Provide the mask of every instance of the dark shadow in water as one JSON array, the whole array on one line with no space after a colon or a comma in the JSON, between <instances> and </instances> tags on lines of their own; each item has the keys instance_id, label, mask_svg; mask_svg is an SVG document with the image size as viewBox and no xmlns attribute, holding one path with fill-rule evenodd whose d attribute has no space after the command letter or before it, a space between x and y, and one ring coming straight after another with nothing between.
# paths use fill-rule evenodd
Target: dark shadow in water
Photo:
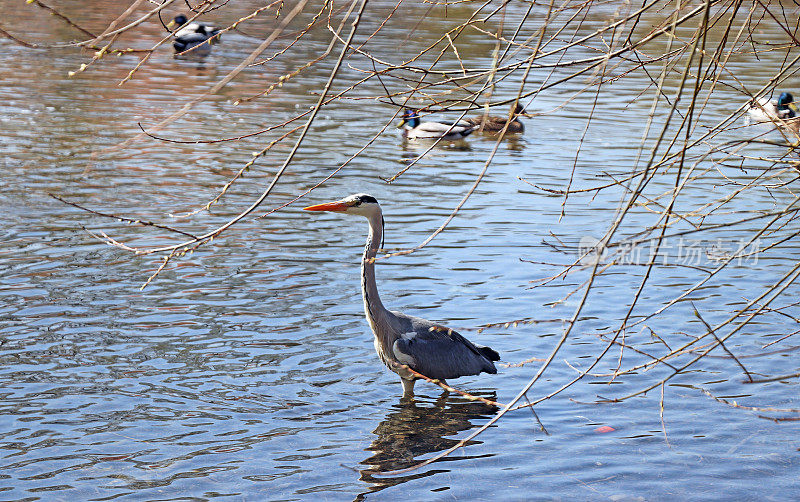
<instances>
[{"instance_id":1,"label":"dark shadow in water","mask_svg":"<svg viewBox=\"0 0 800 502\"><path fill-rule=\"evenodd\" d=\"M370 467L362 470L360 480L371 485L366 491L357 496L355 500L363 500L368 494L415 479L431 476L448 470L429 466L425 469L398 476L375 476L380 473L409 467L422 460L418 457L442 451L455 445L459 440L451 437L462 431L475 428L476 422L488 419L498 411L497 407L451 395L445 393L435 400L418 399L412 400L403 400L393 406L387 416L373 432L377 436L367 450L374 454L360 463ZM487 455L473 456L451 456L444 461L452 461L469 458L477 458ZM477 393L475 394L496 401L496 392ZM480 444L480 441L474 440L466 444Z\"/></svg>"},{"instance_id":2,"label":"dark shadow in water","mask_svg":"<svg viewBox=\"0 0 800 502\"><path fill-rule=\"evenodd\" d=\"M507 133L502 140L504 145L507 150L516 151L522 151L525 147L525 141L521 133ZM475 132L475 139L481 139L487 143L491 142L492 143L496 142L499 137L497 133L489 133L491 132L479 133Z\"/></svg>"},{"instance_id":3,"label":"dark shadow in water","mask_svg":"<svg viewBox=\"0 0 800 502\"><path fill-rule=\"evenodd\" d=\"M436 139L425 139L409 140L405 138L402 138L402 147L404 153L413 152L417 152L421 153L426 151L432 145L436 142ZM463 139L457 140L443 140L438 142L434 148L436 150L472 151L473 149L469 143Z\"/></svg>"},{"instance_id":4,"label":"dark shadow in water","mask_svg":"<svg viewBox=\"0 0 800 502\"><path fill-rule=\"evenodd\" d=\"M174 55L175 62L177 63L176 71L183 71L188 74L199 75L212 75L215 73L209 67L207 59L210 53L198 54L186 53L188 54L182 56L178 55Z\"/></svg>"},{"instance_id":5,"label":"dark shadow in water","mask_svg":"<svg viewBox=\"0 0 800 502\"><path fill-rule=\"evenodd\" d=\"M524 139L521 139L520 134L508 134L504 139L507 150L516 151L523 151L525 147Z\"/></svg>"}]
</instances>

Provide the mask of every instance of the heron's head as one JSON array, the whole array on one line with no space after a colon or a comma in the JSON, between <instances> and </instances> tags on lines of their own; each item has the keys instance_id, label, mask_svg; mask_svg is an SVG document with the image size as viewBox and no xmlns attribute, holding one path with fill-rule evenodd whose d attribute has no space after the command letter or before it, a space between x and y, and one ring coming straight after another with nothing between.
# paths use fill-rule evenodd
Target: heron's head
<instances>
[{"instance_id":1,"label":"heron's head","mask_svg":"<svg viewBox=\"0 0 800 502\"><path fill-rule=\"evenodd\" d=\"M369 218L373 216L382 214L381 208L377 201L373 196L364 193L351 195L338 201L315 205L304 208L304 210L311 211L322 211L343 213L355 215L360 215Z\"/></svg>"},{"instance_id":2,"label":"heron's head","mask_svg":"<svg viewBox=\"0 0 800 502\"><path fill-rule=\"evenodd\" d=\"M398 126L398 128L403 126L407 124L412 128L416 127L420 124L420 120L419 116L416 111L412 109L406 108L403 113L402 120Z\"/></svg>"},{"instance_id":3,"label":"heron's head","mask_svg":"<svg viewBox=\"0 0 800 502\"><path fill-rule=\"evenodd\" d=\"M179 27L184 25L187 21L188 20L186 16L182 14L178 14L167 26L168 28Z\"/></svg>"}]
</instances>

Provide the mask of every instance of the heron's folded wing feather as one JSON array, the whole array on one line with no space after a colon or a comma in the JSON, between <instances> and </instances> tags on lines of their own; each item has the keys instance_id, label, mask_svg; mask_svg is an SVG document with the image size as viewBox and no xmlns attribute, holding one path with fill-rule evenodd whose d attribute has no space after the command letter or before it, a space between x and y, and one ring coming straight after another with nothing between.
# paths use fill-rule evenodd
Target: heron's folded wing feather
<instances>
[{"instance_id":1,"label":"heron's folded wing feather","mask_svg":"<svg viewBox=\"0 0 800 502\"><path fill-rule=\"evenodd\" d=\"M431 378L440 379L449 379L469 375L476 375L483 371L490 373L497 373L494 365L481 355L475 353L466 346L451 339L424 339L414 337L410 338L401 338L395 341L393 348L394 354L398 361L407 365L416 371Z\"/></svg>"},{"instance_id":2,"label":"heron's folded wing feather","mask_svg":"<svg viewBox=\"0 0 800 502\"><path fill-rule=\"evenodd\" d=\"M445 379L477 374L481 372L496 373L496 369L487 355L485 348L476 346L455 331L423 319L405 315L400 313L395 313L406 322L407 332L402 334L394 343L393 350L396 360L408 365L413 369L431 378ZM490 349L489 355L498 355Z\"/></svg>"}]
</instances>

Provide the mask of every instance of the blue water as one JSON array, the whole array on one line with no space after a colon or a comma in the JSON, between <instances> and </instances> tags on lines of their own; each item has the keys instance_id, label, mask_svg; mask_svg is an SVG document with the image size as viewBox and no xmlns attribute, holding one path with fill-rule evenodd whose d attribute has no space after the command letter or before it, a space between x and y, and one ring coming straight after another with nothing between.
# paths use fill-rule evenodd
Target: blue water
<instances>
[{"instance_id":1,"label":"blue water","mask_svg":"<svg viewBox=\"0 0 800 502\"><path fill-rule=\"evenodd\" d=\"M775 284L797 264L791 217L780 219L748 249L764 252L741 258L659 316L641 320L707 276L721 253L730 252L765 226L765 219L668 239L631 316L623 353L615 345L587 377L534 407L508 412L495 425L443 460L404 474L391 474L453 446L500 410L418 382L415 401L401 401L399 380L377 361L361 301L358 264L367 228L364 221L340 215L303 213L301 207L358 192L370 192L384 205L387 250L407 249L420 243L444 221L481 172L496 139L475 134L463 144L438 146L392 184L385 183L427 147L403 143L392 126L336 176L299 202L261 219L247 218L208 245L170 265L142 291L140 287L160 265L160 256L137 256L91 237L101 231L134 247L177 243L172 235L83 212L50 198L49 192L100 212L168 224L197 234L221 224L247 207L272 179L296 136L274 147L211 210L182 221L167 216L201 208L249 159L286 129L235 142L171 144L142 137L120 149L120 144L169 115L228 74L278 23L268 15L225 38L207 59L174 60L169 47L159 48L131 82L117 86L139 59L129 55L105 59L72 78L67 77L92 55L73 48L31 49L0 38L0 159L4 188L0 193L0 500L488 500L787 500L800 496L797 411L747 410L709 398L702 390L747 407L797 410L797 376L750 385L737 362L719 348L645 395L608 403L656 384L674 371L662 363L611 378L613 370L635 368L708 332L693 310L714 327ZM604 236L626 191L618 185L567 197L548 190L592 188L626 178L633 169L653 94L643 73L636 71L601 88L588 130L584 130L597 90L579 77L540 94L528 106L525 134L502 142L481 184L446 230L419 252L379 261L378 282L386 306L446 324L503 355L498 374L455 379L452 386L506 404L533 378L560 338L580 303L591 266L546 282L576 260L582 238ZM330 35L323 25L272 64L247 69L229 85L157 134L176 140L229 138L281 123L315 103L335 59L328 58L263 98L233 106L326 49ZM672 209L693 223L716 224L783 209L795 200L794 174L758 158L782 155L783 146L750 146L743 170L719 154L701 159L708 146L761 133L780 141L768 128L745 127L737 117L730 130L691 151L683 168L694 175ZM649 242L598 276L564 347L520 404L545 397L591 366L623 319L646 270ZM396 108L373 99L342 99L324 107L294 161L256 216L278 206L322 180L388 124ZM793 333L798 327L797 286L791 286L724 344L756 379L797 373ZM404 5L368 47L376 57L404 60L472 11L473 5ZM36 6L0 5L0 26L24 39L50 45L79 37ZM671 163L653 179L614 237L622 240L658 220L676 180L677 166ZM766 83L787 53L766 53L758 65L743 51L726 68L753 91ZM697 119L699 136L748 98L721 85ZM90 13L73 1L58 4L72 19L99 32L122 10L115 2L99 2ZM473 66L489 66L494 42L478 31L468 31L459 54ZM149 22L121 43L149 48L163 36L162 27ZM260 4L241 1L213 13L219 25L228 25ZM338 92L373 66L356 56L342 70ZM371 34L395 4L372 2L362 30ZM598 5L577 33L589 33L611 19L615 9ZM681 368L708 347L709 336L667 362ZM386 92L372 79L347 97L371 98ZM495 96L513 97L519 82L519 72L495 88ZM507 14L507 35L525 10L513 4ZM534 90L548 75L537 69L526 89ZM527 23L522 35L535 33L544 11ZM279 38L271 54L293 41L295 31ZM692 228L685 220L669 226L668 235ZM310 20L312 7L290 27L299 30ZM408 83L386 78L392 91L408 90ZM763 24L764 37L781 37L783 32ZM579 45L569 58L597 55ZM660 107L652 131L658 131L667 113ZM674 94L676 74L670 73L666 89ZM744 317L716 333L727 335ZM573 71L562 67L550 79Z\"/></svg>"}]
</instances>

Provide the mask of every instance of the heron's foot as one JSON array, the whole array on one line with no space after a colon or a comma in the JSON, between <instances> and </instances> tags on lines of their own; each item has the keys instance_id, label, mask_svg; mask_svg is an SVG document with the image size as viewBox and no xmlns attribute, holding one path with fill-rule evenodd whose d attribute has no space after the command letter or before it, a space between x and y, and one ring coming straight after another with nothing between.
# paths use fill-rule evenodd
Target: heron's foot
<instances>
[{"instance_id":1,"label":"heron's foot","mask_svg":"<svg viewBox=\"0 0 800 502\"><path fill-rule=\"evenodd\" d=\"M415 380L400 379L403 387L403 398L413 398L414 394L413 389L415 382Z\"/></svg>"}]
</instances>

